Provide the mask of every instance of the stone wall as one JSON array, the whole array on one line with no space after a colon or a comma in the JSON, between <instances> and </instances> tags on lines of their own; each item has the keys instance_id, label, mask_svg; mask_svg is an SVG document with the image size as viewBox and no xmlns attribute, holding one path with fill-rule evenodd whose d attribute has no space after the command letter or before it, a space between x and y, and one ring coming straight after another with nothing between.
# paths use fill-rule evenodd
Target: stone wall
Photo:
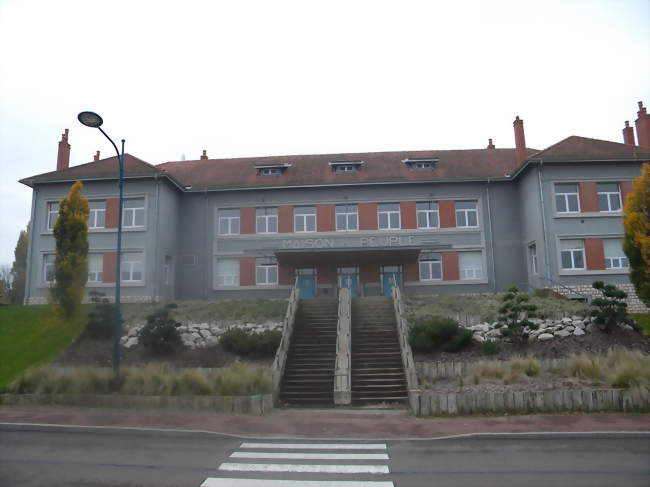
<instances>
[{"instance_id":1,"label":"stone wall","mask_svg":"<svg viewBox=\"0 0 650 487\"><path fill-rule=\"evenodd\" d=\"M582 295L589 296L589 301L594 298L603 296L601 293L590 285L568 285L566 286L560 286L552 287L553 291L568 297L577 295ZM628 305L628 311L631 313L646 313L650 312L650 309L646 307L638 297L634 287L632 284L620 284L616 286L627 293L628 297L626 301Z\"/></svg>"}]
</instances>

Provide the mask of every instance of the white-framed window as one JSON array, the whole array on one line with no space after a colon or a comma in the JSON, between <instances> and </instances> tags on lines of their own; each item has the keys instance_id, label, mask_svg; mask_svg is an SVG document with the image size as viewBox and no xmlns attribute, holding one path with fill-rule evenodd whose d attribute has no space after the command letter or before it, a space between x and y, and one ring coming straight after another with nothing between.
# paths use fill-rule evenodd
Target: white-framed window
<instances>
[{"instance_id":1,"label":"white-framed window","mask_svg":"<svg viewBox=\"0 0 650 487\"><path fill-rule=\"evenodd\" d=\"M348 173L353 173L357 172L357 165L349 164L335 164L334 169L335 173L341 174Z\"/></svg>"},{"instance_id":2,"label":"white-framed window","mask_svg":"<svg viewBox=\"0 0 650 487\"><path fill-rule=\"evenodd\" d=\"M403 161L408 166L411 171L431 171L434 169L434 165L436 161L435 159L407 159Z\"/></svg>"},{"instance_id":3,"label":"white-framed window","mask_svg":"<svg viewBox=\"0 0 650 487\"><path fill-rule=\"evenodd\" d=\"M600 212L617 212L621 211L621 201L620 188L618 183L597 183L597 189L598 203Z\"/></svg>"},{"instance_id":4,"label":"white-framed window","mask_svg":"<svg viewBox=\"0 0 650 487\"><path fill-rule=\"evenodd\" d=\"M391 230L400 229L400 207L398 203L384 203L378 205L378 228L381 230Z\"/></svg>"},{"instance_id":5,"label":"white-framed window","mask_svg":"<svg viewBox=\"0 0 650 487\"><path fill-rule=\"evenodd\" d=\"M435 228L439 228L439 208L437 202L418 202L416 205L417 227L420 229Z\"/></svg>"},{"instance_id":6,"label":"white-framed window","mask_svg":"<svg viewBox=\"0 0 650 487\"><path fill-rule=\"evenodd\" d=\"M482 266L482 256L481 252L459 252L459 260L460 280L469 280L480 279L483 277Z\"/></svg>"},{"instance_id":7,"label":"white-framed window","mask_svg":"<svg viewBox=\"0 0 650 487\"><path fill-rule=\"evenodd\" d=\"M142 282L144 277L143 272L143 255L138 253L124 253L121 258L121 281L127 283Z\"/></svg>"},{"instance_id":8,"label":"white-framed window","mask_svg":"<svg viewBox=\"0 0 650 487\"><path fill-rule=\"evenodd\" d=\"M555 197L557 213L576 213L580 212L578 185L574 183L555 183Z\"/></svg>"},{"instance_id":9,"label":"white-framed window","mask_svg":"<svg viewBox=\"0 0 650 487\"><path fill-rule=\"evenodd\" d=\"M219 235L238 235L240 232L240 210L238 209L222 209L218 210L218 231Z\"/></svg>"},{"instance_id":10,"label":"white-framed window","mask_svg":"<svg viewBox=\"0 0 650 487\"><path fill-rule=\"evenodd\" d=\"M258 176L279 176L283 173L283 168L281 167L265 167L263 168L258 168Z\"/></svg>"},{"instance_id":11,"label":"white-framed window","mask_svg":"<svg viewBox=\"0 0 650 487\"><path fill-rule=\"evenodd\" d=\"M312 206L306 207L294 207L294 231L298 233L315 232L316 230L316 208Z\"/></svg>"},{"instance_id":12,"label":"white-framed window","mask_svg":"<svg viewBox=\"0 0 650 487\"><path fill-rule=\"evenodd\" d=\"M47 230L53 230L55 224L58 218L59 210L59 202L49 202L47 205Z\"/></svg>"},{"instance_id":13,"label":"white-framed window","mask_svg":"<svg viewBox=\"0 0 650 487\"><path fill-rule=\"evenodd\" d=\"M88 282L95 283L102 282L103 278L103 254L90 253L92 254L88 254Z\"/></svg>"},{"instance_id":14,"label":"white-framed window","mask_svg":"<svg viewBox=\"0 0 650 487\"><path fill-rule=\"evenodd\" d=\"M240 264L239 259L218 259L216 268L217 278L217 286L239 286L240 282Z\"/></svg>"},{"instance_id":15,"label":"white-framed window","mask_svg":"<svg viewBox=\"0 0 650 487\"><path fill-rule=\"evenodd\" d=\"M629 268L629 261L623 250L623 239L604 239L603 242L604 247L605 263L606 269L625 269Z\"/></svg>"},{"instance_id":16,"label":"white-framed window","mask_svg":"<svg viewBox=\"0 0 650 487\"><path fill-rule=\"evenodd\" d=\"M123 203L123 223L122 221L123 228L133 228L144 227L145 215L145 210L144 203L145 199L142 197L140 198L133 198L125 199Z\"/></svg>"},{"instance_id":17,"label":"white-framed window","mask_svg":"<svg viewBox=\"0 0 650 487\"><path fill-rule=\"evenodd\" d=\"M561 258L561 268L564 270L581 270L585 269L585 261L584 244L583 240L560 240Z\"/></svg>"},{"instance_id":18,"label":"white-framed window","mask_svg":"<svg viewBox=\"0 0 650 487\"><path fill-rule=\"evenodd\" d=\"M536 275L538 274L538 259L536 245L534 242L533 244L529 245L528 249L529 257L531 268L533 274Z\"/></svg>"},{"instance_id":19,"label":"white-framed window","mask_svg":"<svg viewBox=\"0 0 650 487\"><path fill-rule=\"evenodd\" d=\"M43 281L48 284L51 284L55 282L55 254L45 254L43 257Z\"/></svg>"},{"instance_id":20,"label":"white-framed window","mask_svg":"<svg viewBox=\"0 0 650 487\"><path fill-rule=\"evenodd\" d=\"M165 285L171 285L173 281L173 259L170 255L166 255L164 260L163 275L163 281Z\"/></svg>"},{"instance_id":21,"label":"white-framed window","mask_svg":"<svg viewBox=\"0 0 650 487\"><path fill-rule=\"evenodd\" d=\"M278 217L277 208L256 208L256 233L277 233L278 229Z\"/></svg>"},{"instance_id":22,"label":"white-framed window","mask_svg":"<svg viewBox=\"0 0 650 487\"><path fill-rule=\"evenodd\" d=\"M349 204L347 205L336 205L335 213L336 215L336 231L354 231L358 230L358 208L356 204Z\"/></svg>"},{"instance_id":23,"label":"white-framed window","mask_svg":"<svg viewBox=\"0 0 650 487\"><path fill-rule=\"evenodd\" d=\"M268 260L256 261L256 285L278 285L278 267L277 263L269 262Z\"/></svg>"},{"instance_id":24,"label":"white-framed window","mask_svg":"<svg viewBox=\"0 0 650 487\"><path fill-rule=\"evenodd\" d=\"M442 266L439 254L423 254L420 259L419 265L420 281L442 280Z\"/></svg>"},{"instance_id":25,"label":"white-framed window","mask_svg":"<svg viewBox=\"0 0 650 487\"><path fill-rule=\"evenodd\" d=\"M90 211L88 221L88 229L96 229L105 228L106 202L103 200L97 200L95 201L90 201L89 204Z\"/></svg>"},{"instance_id":26,"label":"white-framed window","mask_svg":"<svg viewBox=\"0 0 650 487\"><path fill-rule=\"evenodd\" d=\"M477 201L456 201L455 205L456 227L478 227L478 218Z\"/></svg>"}]
</instances>

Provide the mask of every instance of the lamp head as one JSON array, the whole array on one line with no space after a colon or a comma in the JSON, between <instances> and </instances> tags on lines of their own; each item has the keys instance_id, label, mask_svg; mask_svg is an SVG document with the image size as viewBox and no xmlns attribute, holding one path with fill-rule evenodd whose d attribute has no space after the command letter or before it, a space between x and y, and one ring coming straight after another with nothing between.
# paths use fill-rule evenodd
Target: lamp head
<instances>
[{"instance_id":1,"label":"lamp head","mask_svg":"<svg viewBox=\"0 0 650 487\"><path fill-rule=\"evenodd\" d=\"M88 127L95 128L99 128L103 123L103 119L98 114L89 111L85 111L78 114L78 120L84 125Z\"/></svg>"}]
</instances>

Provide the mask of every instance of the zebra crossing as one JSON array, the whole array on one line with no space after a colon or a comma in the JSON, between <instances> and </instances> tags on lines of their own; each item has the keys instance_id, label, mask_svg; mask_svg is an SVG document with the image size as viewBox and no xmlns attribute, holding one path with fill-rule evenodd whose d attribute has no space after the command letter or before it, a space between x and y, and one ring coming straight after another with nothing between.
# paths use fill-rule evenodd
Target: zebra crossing
<instances>
[{"instance_id":1,"label":"zebra crossing","mask_svg":"<svg viewBox=\"0 0 650 487\"><path fill-rule=\"evenodd\" d=\"M395 487L393 481L381 479L390 473L388 464L389 458L387 445L383 443L349 443L315 442L288 443L283 442L242 442L236 452L232 452L227 460L220 464L214 477L207 477L200 487ZM279 479L278 475L287 476Z\"/></svg>"}]
</instances>

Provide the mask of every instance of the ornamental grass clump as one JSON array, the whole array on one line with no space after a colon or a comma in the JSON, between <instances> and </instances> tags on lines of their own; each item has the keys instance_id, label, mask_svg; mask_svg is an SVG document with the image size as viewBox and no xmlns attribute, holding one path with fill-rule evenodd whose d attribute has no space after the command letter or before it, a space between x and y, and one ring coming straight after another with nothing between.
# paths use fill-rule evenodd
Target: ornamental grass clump
<instances>
[{"instance_id":1,"label":"ornamental grass clump","mask_svg":"<svg viewBox=\"0 0 650 487\"><path fill-rule=\"evenodd\" d=\"M600 381L603 376L603 368L600 359L596 356L584 353L574 354L569 356L566 371L567 375L571 377L576 377L585 379L589 379L593 381Z\"/></svg>"},{"instance_id":2,"label":"ornamental grass clump","mask_svg":"<svg viewBox=\"0 0 650 487\"><path fill-rule=\"evenodd\" d=\"M509 361L511 371L516 372L522 373L529 377L533 377L539 375L541 371L541 364L539 360L531 355L526 356L528 357L521 357L517 356Z\"/></svg>"}]
</instances>

